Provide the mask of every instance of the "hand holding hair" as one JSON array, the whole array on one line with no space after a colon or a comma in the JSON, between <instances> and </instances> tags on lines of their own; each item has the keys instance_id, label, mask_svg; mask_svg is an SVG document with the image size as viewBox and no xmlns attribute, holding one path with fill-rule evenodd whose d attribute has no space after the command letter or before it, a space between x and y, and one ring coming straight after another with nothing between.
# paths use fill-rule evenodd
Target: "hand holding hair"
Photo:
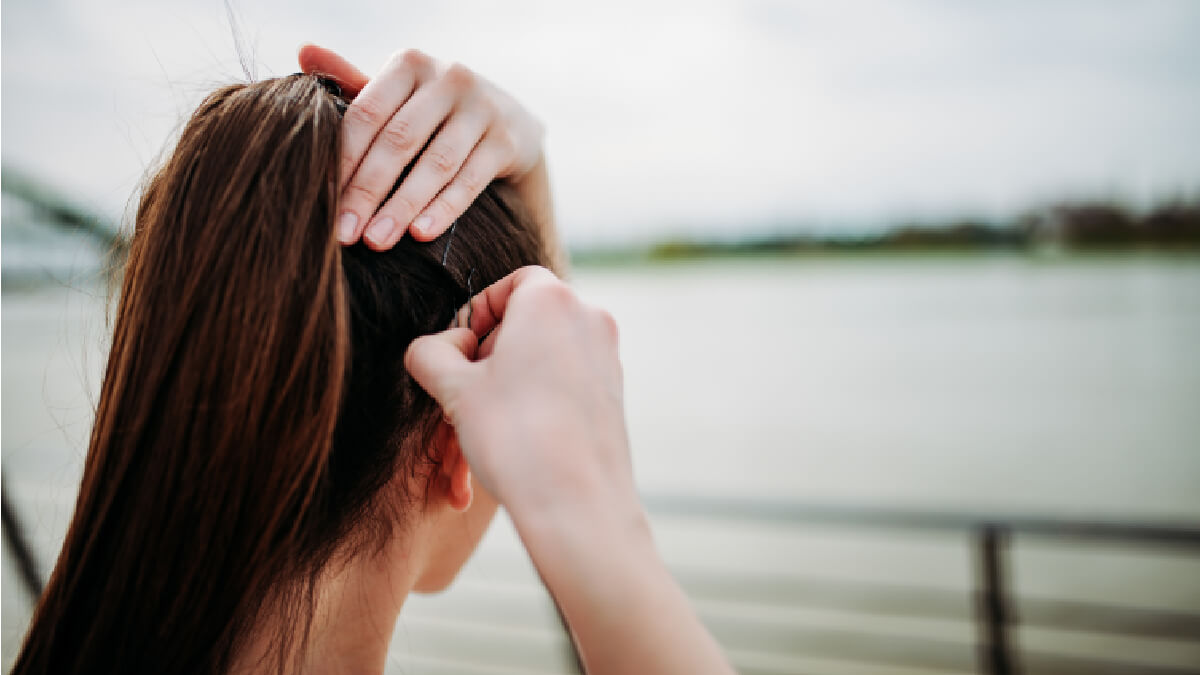
<instances>
[{"instance_id":1,"label":"hand holding hair","mask_svg":"<svg viewBox=\"0 0 1200 675\"><path fill-rule=\"evenodd\" d=\"M437 400L456 431L476 477L515 514L536 514L578 506L581 498L636 503L623 413L621 368L618 359L615 321L604 311L585 305L572 290L543 267L524 267L491 286L470 300L470 326L416 339L406 354L406 366L417 381ZM531 481L532 476L544 476L546 480Z\"/></svg>"},{"instance_id":2,"label":"hand holding hair","mask_svg":"<svg viewBox=\"0 0 1200 675\"><path fill-rule=\"evenodd\" d=\"M542 125L513 98L461 64L444 66L423 53L412 49L395 53L373 79L334 52L314 45L304 45L298 56L303 72L324 74L337 82L350 102L343 121L340 171L341 205L337 218L339 240L348 246L362 238L373 250L389 250L407 231L426 242L442 234L494 178L520 179L537 174L542 166ZM388 194L409 163L414 166L389 199ZM540 199L527 199L538 213L550 213L539 205Z\"/></svg>"},{"instance_id":3,"label":"hand holding hair","mask_svg":"<svg viewBox=\"0 0 1200 675\"><path fill-rule=\"evenodd\" d=\"M470 326L416 339L407 350L405 364L412 376L437 400L453 426L472 472L509 512L526 548L570 625L589 673L731 673L718 646L696 617L658 555L633 480L623 407L623 378L617 350L617 325L607 312L589 306L546 268L525 266L471 299Z\"/></svg>"}]
</instances>

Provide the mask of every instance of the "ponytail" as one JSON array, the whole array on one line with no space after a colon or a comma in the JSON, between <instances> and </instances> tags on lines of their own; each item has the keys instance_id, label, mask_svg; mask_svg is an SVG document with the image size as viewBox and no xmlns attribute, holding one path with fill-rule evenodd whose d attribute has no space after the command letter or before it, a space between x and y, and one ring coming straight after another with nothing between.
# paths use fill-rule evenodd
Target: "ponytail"
<instances>
[{"instance_id":1,"label":"ponytail","mask_svg":"<svg viewBox=\"0 0 1200 675\"><path fill-rule=\"evenodd\" d=\"M150 182L141 199L122 287L113 338L73 520L13 673L217 673L226 671L259 613L307 596L304 580L316 567L311 521L320 503L350 356L342 256L332 225L336 205L339 113L317 79L303 75L221 89L207 98L186 126L174 154ZM299 612L300 624L292 634L303 636L308 618Z\"/></svg>"}]
</instances>

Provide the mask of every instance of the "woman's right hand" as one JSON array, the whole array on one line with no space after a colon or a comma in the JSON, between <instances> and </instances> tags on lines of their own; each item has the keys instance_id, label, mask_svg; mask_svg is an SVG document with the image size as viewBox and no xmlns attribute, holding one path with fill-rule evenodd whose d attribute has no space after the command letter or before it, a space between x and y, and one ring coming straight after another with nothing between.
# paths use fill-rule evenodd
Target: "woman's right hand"
<instances>
[{"instance_id":1,"label":"woman's right hand","mask_svg":"<svg viewBox=\"0 0 1200 675\"><path fill-rule=\"evenodd\" d=\"M455 429L468 464L484 486L506 507L526 548L574 634L586 671L594 675L639 672L694 674L733 672L658 555L633 481L623 407L623 378L617 351L617 329L611 315L583 303L572 290L545 268L523 267L470 300L470 326L415 339L406 354L406 368L439 403Z\"/></svg>"},{"instance_id":2,"label":"woman's right hand","mask_svg":"<svg viewBox=\"0 0 1200 675\"><path fill-rule=\"evenodd\" d=\"M619 504L636 505L623 408L623 378L618 356L616 323L607 312L584 304L571 289L543 267L523 267L471 299L470 326L420 338L410 346L405 362L412 375L438 401L455 430L471 468L483 485L519 520L527 514L574 513L584 506L612 510Z\"/></svg>"}]
</instances>

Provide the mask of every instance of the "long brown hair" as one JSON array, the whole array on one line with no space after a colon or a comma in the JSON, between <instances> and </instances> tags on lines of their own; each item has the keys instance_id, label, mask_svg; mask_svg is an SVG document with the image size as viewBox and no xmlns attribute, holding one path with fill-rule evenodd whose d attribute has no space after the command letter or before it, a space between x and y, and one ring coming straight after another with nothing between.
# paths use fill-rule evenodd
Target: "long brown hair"
<instances>
[{"instance_id":1,"label":"long brown hair","mask_svg":"<svg viewBox=\"0 0 1200 675\"><path fill-rule=\"evenodd\" d=\"M218 673L226 671L266 607L295 619L295 631L276 637L281 669L289 646L306 639L317 576L340 554L369 554L402 524L405 508L423 496L380 489L401 471L418 477L431 459L429 442L439 417L437 406L403 371L402 353L414 337L444 328L467 295L522 265L546 262L540 238L505 184L493 183L443 238L422 245L407 237L386 254L339 246L334 234L340 125L339 100L314 76L298 75L222 88L209 96L189 120L175 150L142 193L121 288L112 342L75 512L52 576L34 616L14 673Z\"/></svg>"}]
</instances>

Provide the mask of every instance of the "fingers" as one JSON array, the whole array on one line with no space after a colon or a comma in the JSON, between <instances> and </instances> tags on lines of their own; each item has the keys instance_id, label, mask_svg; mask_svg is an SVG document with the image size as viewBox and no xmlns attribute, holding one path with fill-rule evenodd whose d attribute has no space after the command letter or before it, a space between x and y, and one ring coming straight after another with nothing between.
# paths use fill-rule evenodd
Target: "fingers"
<instances>
[{"instance_id":1,"label":"fingers","mask_svg":"<svg viewBox=\"0 0 1200 675\"><path fill-rule=\"evenodd\" d=\"M359 240L368 220L382 202L407 162L388 166L388 154L399 155L390 161L400 161L408 153L396 151L412 149L414 156L440 120L414 125L411 115L397 119L397 111L411 99L421 84L433 78L436 63L429 57L413 49L393 56L379 73L365 84L346 111L342 128L342 149L339 164L339 177L344 207L338 217L339 240L346 245ZM370 152L375 156L370 164L363 166ZM389 152L379 153L380 145Z\"/></svg>"},{"instance_id":2,"label":"fingers","mask_svg":"<svg viewBox=\"0 0 1200 675\"><path fill-rule=\"evenodd\" d=\"M381 127L343 193L343 213L352 213L360 224L371 217L387 195L402 171L417 155L450 114L456 103L465 93L461 80L447 75L426 86L419 86L409 99ZM385 214L371 220L372 235L366 242L378 251L388 247L402 236L412 218L424 204L413 204L397 193L389 201L395 201L392 208L408 216L403 221ZM353 104L373 116L374 104L367 104L370 84ZM352 106L347 112L347 120L351 118ZM377 245L388 241L387 247Z\"/></svg>"},{"instance_id":3,"label":"fingers","mask_svg":"<svg viewBox=\"0 0 1200 675\"><path fill-rule=\"evenodd\" d=\"M314 45L305 45L298 54L305 72L321 72L334 78L352 98L342 125L342 155L339 160L340 205L336 226L339 240L348 246L362 238L368 247L380 251L389 249L409 230L417 240L430 241L444 233L496 177L516 175L540 158L541 125L506 94L458 63L443 71L433 59L413 49L396 54L378 75L369 79L337 53ZM395 183L408 166L412 168L398 187Z\"/></svg>"},{"instance_id":4,"label":"fingers","mask_svg":"<svg viewBox=\"0 0 1200 675\"><path fill-rule=\"evenodd\" d=\"M375 77L366 83L346 112L346 117L343 129L343 143L341 169L341 187L344 189L365 156L369 147L397 111L406 103L421 84L433 77L435 66L433 59L415 50L410 50L393 56Z\"/></svg>"},{"instance_id":5,"label":"fingers","mask_svg":"<svg viewBox=\"0 0 1200 675\"><path fill-rule=\"evenodd\" d=\"M456 314L454 325L470 329L477 341L478 346L474 353L473 360L483 360L492 354L498 332L494 329L499 326L508 307L510 299L518 289L526 289L543 284L554 285L569 293L567 286L549 270L539 266L528 266L516 270L472 297Z\"/></svg>"},{"instance_id":6,"label":"fingers","mask_svg":"<svg viewBox=\"0 0 1200 675\"><path fill-rule=\"evenodd\" d=\"M364 239L371 248L378 250L388 250L405 232L407 224L412 223L411 229L414 236L427 241L438 237L471 202L464 204L462 210L439 218L437 222L430 218L416 218L456 175L486 132L489 122L487 116L471 110L464 110L452 116L420 155L412 169L396 191L372 218L364 234Z\"/></svg>"},{"instance_id":7,"label":"fingers","mask_svg":"<svg viewBox=\"0 0 1200 675\"><path fill-rule=\"evenodd\" d=\"M453 422L455 418L455 406L461 386L473 366L471 361L474 357L478 343L474 333L464 328L454 328L440 333L419 337L411 343L405 354L405 367L421 387L434 398Z\"/></svg>"},{"instance_id":8,"label":"fingers","mask_svg":"<svg viewBox=\"0 0 1200 675\"><path fill-rule=\"evenodd\" d=\"M485 289L470 300L470 329L478 339L482 339L501 323L512 297L517 291L544 284L560 286L569 293L565 285L546 268L538 266L526 266L515 271Z\"/></svg>"},{"instance_id":9,"label":"fingers","mask_svg":"<svg viewBox=\"0 0 1200 675\"><path fill-rule=\"evenodd\" d=\"M426 199L427 204L421 214L414 219L411 228L412 235L419 240L428 241L440 236L474 201L504 166L506 160L503 149L491 134L486 134L478 143L447 186L444 174L432 172L430 185L437 185L430 190L431 194L441 187L441 192L430 201ZM410 175L400 188L404 189L414 179Z\"/></svg>"},{"instance_id":10,"label":"fingers","mask_svg":"<svg viewBox=\"0 0 1200 675\"><path fill-rule=\"evenodd\" d=\"M345 59L332 50L312 44L301 45L298 55L298 60L302 71L309 74L318 74L329 77L335 80L341 88L347 100L354 98L368 82L368 77Z\"/></svg>"}]
</instances>

